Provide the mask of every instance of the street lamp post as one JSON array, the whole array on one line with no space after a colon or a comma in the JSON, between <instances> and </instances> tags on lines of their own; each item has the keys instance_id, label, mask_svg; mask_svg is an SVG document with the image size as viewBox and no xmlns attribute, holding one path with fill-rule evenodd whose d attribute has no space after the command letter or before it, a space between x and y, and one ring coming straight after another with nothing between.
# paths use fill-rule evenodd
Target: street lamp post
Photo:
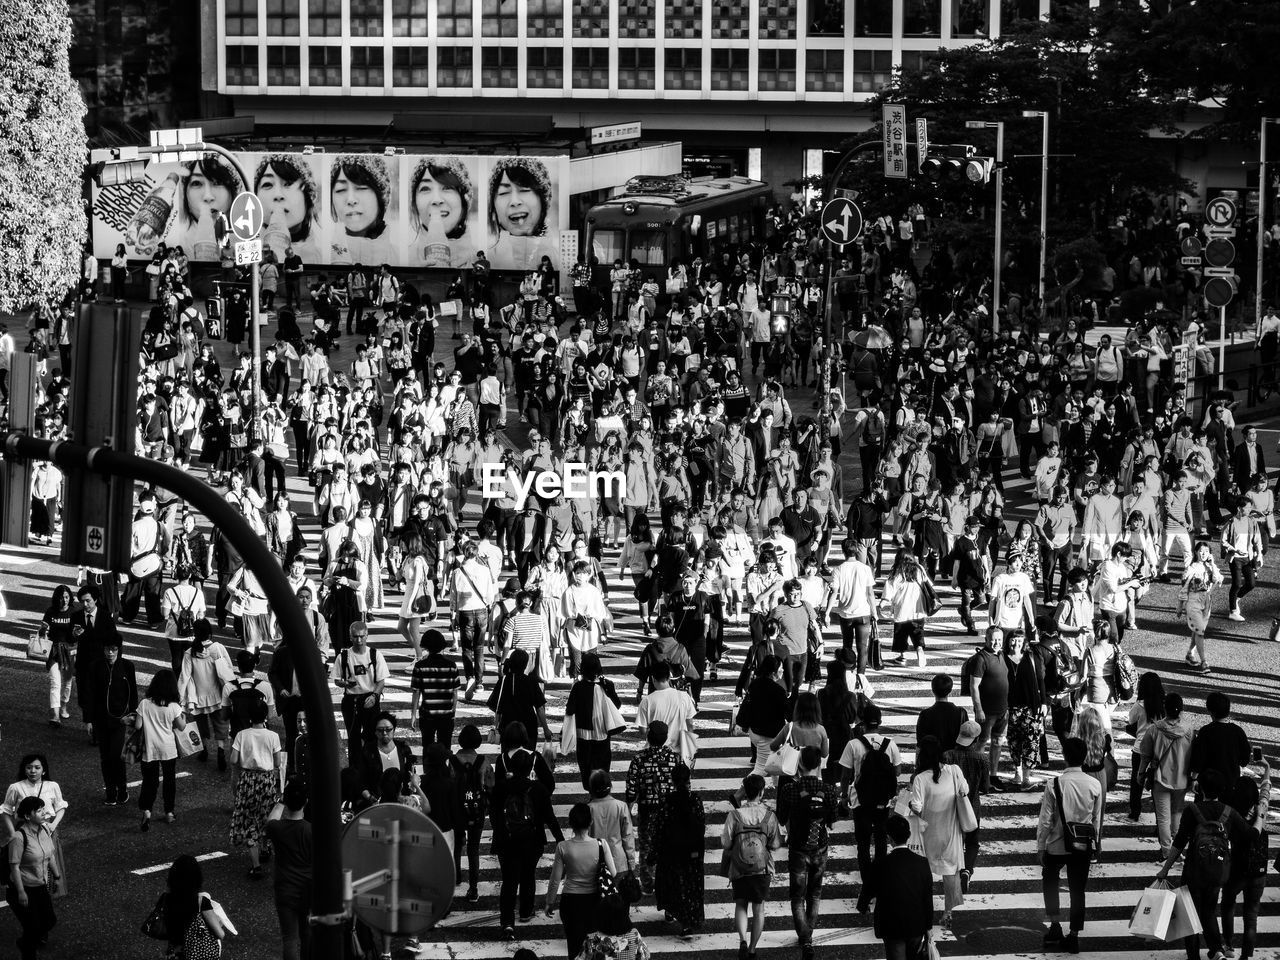
<instances>
[{"instance_id":1,"label":"street lamp post","mask_svg":"<svg viewBox=\"0 0 1280 960\"><path fill-rule=\"evenodd\" d=\"M1047 240L1047 219L1050 118L1048 111L1036 110L1026 110L1021 113L1024 118L1034 118L1039 117L1042 121L1041 186L1039 236L1040 243L1038 277L1038 294L1039 308L1043 317L1046 288Z\"/></svg>"},{"instance_id":2,"label":"street lamp post","mask_svg":"<svg viewBox=\"0 0 1280 960\"><path fill-rule=\"evenodd\" d=\"M1264 297L1263 292L1264 277L1265 233L1265 221L1267 190L1267 138L1269 125L1277 122L1277 118L1264 117L1260 118L1260 137L1258 175L1258 216L1256 232L1256 250L1255 323L1260 335Z\"/></svg>"},{"instance_id":3,"label":"street lamp post","mask_svg":"<svg viewBox=\"0 0 1280 960\"><path fill-rule=\"evenodd\" d=\"M1003 180L1004 143L1004 121L967 121L965 125L968 129L996 129L995 202L994 252L992 303L992 328L994 333L999 333L999 319L998 315L1001 294L1002 248Z\"/></svg>"}]
</instances>

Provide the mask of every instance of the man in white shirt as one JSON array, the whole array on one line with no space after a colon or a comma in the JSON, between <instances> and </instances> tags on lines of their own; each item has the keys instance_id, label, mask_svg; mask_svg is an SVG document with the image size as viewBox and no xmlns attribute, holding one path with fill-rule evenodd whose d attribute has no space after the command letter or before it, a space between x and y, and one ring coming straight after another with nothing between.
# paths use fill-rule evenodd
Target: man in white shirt
<instances>
[{"instance_id":1,"label":"man in white shirt","mask_svg":"<svg viewBox=\"0 0 1280 960\"><path fill-rule=\"evenodd\" d=\"M372 738L389 669L381 652L368 645L368 624L358 619L349 628L350 648L343 650L337 658L335 684L343 690L341 709L348 737L349 764L358 763L364 741Z\"/></svg>"},{"instance_id":2,"label":"man in white shirt","mask_svg":"<svg viewBox=\"0 0 1280 960\"><path fill-rule=\"evenodd\" d=\"M673 688L670 684L670 669L664 661L659 666L667 668L650 673L653 688L641 701L637 711L637 728L645 734L653 723L660 721L666 724L668 733L665 745L680 755L686 765L691 765L694 759L693 741L684 734L693 734L693 718L698 711L688 691ZM677 670L682 676L684 671L677 666Z\"/></svg>"},{"instance_id":3,"label":"man in white shirt","mask_svg":"<svg viewBox=\"0 0 1280 960\"><path fill-rule=\"evenodd\" d=\"M1024 563L1022 555L1014 555L1010 560L1007 570L994 578L990 592L991 596L989 614L990 624L1006 631L1026 629L1029 634L1035 620L1034 592L1035 586L1023 569Z\"/></svg>"},{"instance_id":4,"label":"man in white shirt","mask_svg":"<svg viewBox=\"0 0 1280 960\"><path fill-rule=\"evenodd\" d=\"M844 649L847 654L856 650L856 673L866 674L870 642L875 630L875 578L870 566L860 559L861 544L851 537L844 540L842 546L844 560L833 573L828 599L823 614L824 622L834 612L840 623Z\"/></svg>"},{"instance_id":5,"label":"man in white shirt","mask_svg":"<svg viewBox=\"0 0 1280 960\"><path fill-rule=\"evenodd\" d=\"M860 876L869 876L873 865L872 844L874 840L875 860L884 857L887 851L887 838L885 827L891 808L889 804L896 793L896 789L889 795L889 803L882 805L863 805L859 796L859 783L865 758L873 751L885 753L891 767L895 787L900 770L901 754L896 744L879 730L882 720L882 710L873 702L865 707L861 719L865 733L850 740L839 759L841 769L841 794L848 804L854 824ZM857 906L860 912L868 908L868 886L864 884ZM870 785L864 783L864 793Z\"/></svg>"},{"instance_id":6,"label":"man in white shirt","mask_svg":"<svg viewBox=\"0 0 1280 960\"><path fill-rule=\"evenodd\" d=\"M453 612L453 626L459 638L463 656L464 675L469 682L464 694L466 701L472 700L476 693L483 691L484 661L484 646L489 624L489 609L497 597L496 580L488 563L479 558L479 548L475 542L469 542L462 548L463 560L453 572L451 579L451 608Z\"/></svg>"},{"instance_id":7,"label":"man in white shirt","mask_svg":"<svg viewBox=\"0 0 1280 960\"><path fill-rule=\"evenodd\" d=\"M796 557L796 542L783 532L783 523L779 517L774 517L768 524L769 536L761 542L761 547L767 544L773 546L773 551L778 562L784 579L792 579L798 576Z\"/></svg>"}]
</instances>

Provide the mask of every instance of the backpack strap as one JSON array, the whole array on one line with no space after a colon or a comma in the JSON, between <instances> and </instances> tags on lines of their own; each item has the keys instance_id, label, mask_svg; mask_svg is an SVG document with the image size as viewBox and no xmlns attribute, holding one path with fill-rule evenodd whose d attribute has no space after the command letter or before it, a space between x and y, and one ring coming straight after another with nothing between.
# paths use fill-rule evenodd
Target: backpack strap
<instances>
[{"instance_id":1,"label":"backpack strap","mask_svg":"<svg viewBox=\"0 0 1280 960\"><path fill-rule=\"evenodd\" d=\"M879 752L887 754L887 750L891 744L891 740L887 737L885 737L880 745Z\"/></svg>"}]
</instances>

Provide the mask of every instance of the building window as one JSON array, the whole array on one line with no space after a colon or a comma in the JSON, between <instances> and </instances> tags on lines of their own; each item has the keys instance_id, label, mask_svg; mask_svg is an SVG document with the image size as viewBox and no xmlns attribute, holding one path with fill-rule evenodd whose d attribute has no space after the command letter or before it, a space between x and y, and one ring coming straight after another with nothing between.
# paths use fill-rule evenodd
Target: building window
<instances>
[{"instance_id":1,"label":"building window","mask_svg":"<svg viewBox=\"0 0 1280 960\"><path fill-rule=\"evenodd\" d=\"M472 0L438 0L437 19L437 29L439 37L471 37L473 33L472 14Z\"/></svg>"},{"instance_id":2,"label":"building window","mask_svg":"<svg viewBox=\"0 0 1280 960\"><path fill-rule=\"evenodd\" d=\"M677 39L695 39L702 37L702 13L701 0L665 0L665 37Z\"/></svg>"},{"instance_id":3,"label":"building window","mask_svg":"<svg viewBox=\"0 0 1280 960\"><path fill-rule=\"evenodd\" d=\"M810 22L808 33L812 36L830 36L843 37L845 30L845 0L809 0Z\"/></svg>"},{"instance_id":4,"label":"building window","mask_svg":"<svg viewBox=\"0 0 1280 960\"><path fill-rule=\"evenodd\" d=\"M437 85L441 87L470 88L473 84L473 51L468 47L438 48L437 55Z\"/></svg>"},{"instance_id":5,"label":"building window","mask_svg":"<svg viewBox=\"0 0 1280 960\"><path fill-rule=\"evenodd\" d=\"M655 86L656 67L655 52L652 48L627 47L619 50L619 68L618 85L620 89L645 90L652 90Z\"/></svg>"},{"instance_id":6,"label":"building window","mask_svg":"<svg viewBox=\"0 0 1280 960\"><path fill-rule=\"evenodd\" d=\"M504 37L513 38L518 35L517 6L514 0L482 0L482 8L481 37Z\"/></svg>"},{"instance_id":7,"label":"building window","mask_svg":"<svg viewBox=\"0 0 1280 960\"><path fill-rule=\"evenodd\" d=\"M572 51L572 86L582 88L605 89L609 86L609 49L601 47L578 47Z\"/></svg>"},{"instance_id":8,"label":"building window","mask_svg":"<svg viewBox=\"0 0 1280 960\"><path fill-rule=\"evenodd\" d=\"M527 49L527 85L532 88L563 88L564 66L563 48L555 47L548 48L535 47Z\"/></svg>"},{"instance_id":9,"label":"building window","mask_svg":"<svg viewBox=\"0 0 1280 960\"><path fill-rule=\"evenodd\" d=\"M808 50L806 54L806 90L814 92L841 92L843 88L843 78L844 58L842 50Z\"/></svg>"},{"instance_id":10,"label":"building window","mask_svg":"<svg viewBox=\"0 0 1280 960\"><path fill-rule=\"evenodd\" d=\"M308 52L308 81L311 86L340 86L342 82L342 48L338 46L326 46L310 45Z\"/></svg>"},{"instance_id":11,"label":"building window","mask_svg":"<svg viewBox=\"0 0 1280 960\"><path fill-rule=\"evenodd\" d=\"M759 52L759 66L758 87L759 91L795 91L795 82L796 50L762 49Z\"/></svg>"},{"instance_id":12,"label":"building window","mask_svg":"<svg viewBox=\"0 0 1280 960\"><path fill-rule=\"evenodd\" d=\"M919 72L928 68L937 59L937 55L934 51L904 50L901 56L901 69ZM854 67L855 76L854 81L854 89L858 91L863 90L858 85L858 76L860 68L860 60L855 56ZM888 82L887 75L866 89L872 92L876 92ZM880 68L877 60L877 66L874 72L878 77L884 72Z\"/></svg>"},{"instance_id":13,"label":"building window","mask_svg":"<svg viewBox=\"0 0 1280 960\"><path fill-rule=\"evenodd\" d=\"M257 86L259 73L258 47L247 45L225 46L226 82L227 86Z\"/></svg>"},{"instance_id":14,"label":"building window","mask_svg":"<svg viewBox=\"0 0 1280 960\"><path fill-rule=\"evenodd\" d=\"M903 37L940 37L941 9L940 0L905 0L903 7Z\"/></svg>"},{"instance_id":15,"label":"building window","mask_svg":"<svg viewBox=\"0 0 1280 960\"><path fill-rule=\"evenodd\" d=\"M482 73L481 82L483 87L516 87L518 83L518 50L514 47L503 47L487 46L482 48Z\"/></svg>"},{"instance_id":16,"label":"building window","mask_svg":"<svg viewBox=\"0 0 1280 960\"><path fill-rule=\"evenodd\" d=\"M1002 0L1002 24L1016 20L1028 20L1033 21L1041 18L1041 7L1040 0Z\"/></svg>"},{"instance_id":17,"label":"building window","mask_svg":"<svg viewBox=\"0 0 1280 960\"><path fill-rule=\"evenodd\" d=\"M350 0L350 36L355 37L382 37L384 33L384 0Z\"/></svg>"},{"instance_id":18,"label":"building window","mask_svg":"<svg viewBox=\"0 0 1280 960\"><path fill-rule=\"evenodd\" d=\"M340 37L342 33L342 5L341 0L308 0L308 29L310 37L314 38L329 37Z\"/></svg>"},{"instance_id":19,"label":"building window","mask_svg":"<svg viewBox=\"0 0 1280 960\"><path fill-rule=\"evenodd\" d=\"M731 47L716 47L711 50L711 90L746 90L749 84L748 76L749 64L749 51L743 48Z\"/></svg>"},{"instance_id":20,"label":"building window","mask_svg":"<svg viewBox=\"0 0 1280 960\"><path fill-rule=\"evenodd\" d=\"M300 29L299 0L267 0L266 6L267 34L271 36L298 36Z\"/></svg>"},{"instance_id":21,"label":"building window","mask_svg":"<svg viewBox=\"0 0 1280 960\"><path fill-rule=\"evenodd\" d=\"M750 16L749 4L743 0L717 0L713 4L711 16L711 29L713 38L748 40L749 36Z\"/></svg>"},{"instance_id":22,"label":"building window","mask_svg":"<svg viewBox=\"0 0 1280 960\"><path fill-rule=\"evenodd\" d=\"M620 38L653 39L655 32L656 0L620 0L618 7L618 30Z\"/></svg>"},{"instance_id":23,"label":"building window","mask_svg":"<svg viewBox=\"0 0 1280 960\"><path fill-rule=\"evenodd\" d=\"M253 36L258 34L257 18L258 8L257 0L226 0L225 11L225 32L227 36Z\"/></svg>"},{"instance_id":24,"label":"building window","mask_svg":"<svg viewBox=\"0 0 1280 960\"><path fill-rule=\"evenodd\" d=\"M855 0L854 15L855 35L861 37L888 37L892 34L893 0Z\"/></svg>"},{"instance_id":25,"label":"building window","mask_svg":"<svg viewBox=\"0 0 1280 960\"><path fill-rule=\"evenodd\" d=\"M527 0L527 37L532 38L554 38L563 36L563 22L564 4L563 0Z\"/></svg>"},{"instance_id":26,"label":"building window","mask_svg":"<svg viewBox=\"0 0 1280 960\"><path fill-rule=\"evenodd\" d=\"M985 37L989 35L989 18L990 0L952 0L952 36L958 38Z\"/></svg>"},{"instance_id":27,"label":"building window","mask_svg":"<svg viewBox=\"0 0 1280 960\"><path fill-rule=\"evenodd\" d=\"M416 88L424 88L430 85L428 48L424 47L398 47L393 49L393 85L397 87Z\"/></svg>"},{"instance_id":28,"label":"building window","mask_svg":"<svg viewBox=\"0 0 1280 960\"><path fill-rule=\"evenodd\" d=\"M778 40L795 39L797 34L797 0L778 0L778 3L762 3L760 7L759 40Z\"/></svg>"},{"instance_id":29,"label":"building window","mask_svg":"<svg viewBox=\"0 0 1280 960\"><path fill-rule=\"evenodd\" d=\"M892 70L890 50L854 50L853 55L853 92L877 92L890 82ZM905 50L903 54L904 66L906 65L909 54Z\"/></svg>"},{"instance_id":30,"label":"building window","mask_svg":"<svg viewBox=\"0 0 1280 960\"><path fill-rule=\"evenodd\" d=\"M267 83L272 86L300 86L300 47L296 46L268 46L267 51Z\"/></svg>"},{"instance_id":31,"label":"building window","mask_svg":"<svg viewBox=\"0 0 1280 960\"><path fill-rule=\"evenodd\" d=\"M392 36L397 37L428 37L428 0L393 0L392 15Z\"/></svg>"},{"instance_id":32,"label":"building window","mask_svg":"<svg viewBox=\"0 0 1280 960\"><path fill-rule=\"evenodd\" d=\"M382 47L351 47L351 85L358 87L384 87L384 55Z\"/></svg>"},{"instance_id":33,"label":"building window","mask_svg":"<svg viewBox=\"0 0 1280 960\"><path fill-rule=\"evenodd\" d=\"M609 38L609 0L574 0L573 8L574 22L574 36L580 38Z\"/></svg>"},{"instance_id":34,"label":"building window","mask_svg":"<svg viewBox=\"0 0 1280 960\"><path fill-rule=\"evenodd\" d=\"M700 48L669 48L665 51L664 70L664 82L667 89L701 90L702 86L702 52Z\"/></svg>"}]
</instances>

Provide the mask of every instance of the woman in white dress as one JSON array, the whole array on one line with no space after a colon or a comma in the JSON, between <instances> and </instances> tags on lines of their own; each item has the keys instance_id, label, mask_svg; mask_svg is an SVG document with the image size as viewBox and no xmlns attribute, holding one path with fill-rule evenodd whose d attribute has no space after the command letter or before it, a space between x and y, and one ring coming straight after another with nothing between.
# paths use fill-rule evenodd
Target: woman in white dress
<instances>
[{"instance_id":1,"label":"woman in white dress","mask_svg":"<svg viewBox=\"0 0 1280 960\"><path fill-rule=\"evenodd\" d=\"M397 630L412 646L415 661L421 657L421 634L424 620L430 621L435 615L436 606L429 568L424 555L425 548L420 535L410 533L401 544L406 556L398 573L403 582L403 599L398 613Z\"/></svg>"},{"instance_id":2,"label":"woman in white dress","mask_svg":"<svg viewBox=\"0 0 1280 960\"><path fill-rule=\"evenodd\" d=\"M248 565L236 569L228 583L228 592L234 599L232 612L237 616L240 634L245 649L256 653L272 636L273 615L263 587Z\"/></svg>"},{"instance_id":3,"label":"woman in white dress","mask_svg":"<svg viewBox=\"0 0 1280 960\"><path fill-rule=\"evenodd\" d=\"M944 930L950 930L953 910L963 903L959 872L964 868L963 834L960 820L959 803L968 803L969 786L960 768L943 762L943 751L936 737L926 736L920 741L917 762L919 771L911 781L909 807L922 821L924 851L933 873L942 877L944 896L944 913L941 925Z\"/></svg>"},{"instance_id":4,"label":"woman in white dress","mask_svg":"<svg viewBox=\"0 0 1280 960\"><path fill-rule=\"evenodd\" d=\"M383 603L382 566L384 551L383 538L376 523L372 518L372 505L368 499L362 499L358 505L356 515L350 522L350 541L356 545L365 581L365 609L372 612L380 608Z\"/></svg>"}]
</instances>

